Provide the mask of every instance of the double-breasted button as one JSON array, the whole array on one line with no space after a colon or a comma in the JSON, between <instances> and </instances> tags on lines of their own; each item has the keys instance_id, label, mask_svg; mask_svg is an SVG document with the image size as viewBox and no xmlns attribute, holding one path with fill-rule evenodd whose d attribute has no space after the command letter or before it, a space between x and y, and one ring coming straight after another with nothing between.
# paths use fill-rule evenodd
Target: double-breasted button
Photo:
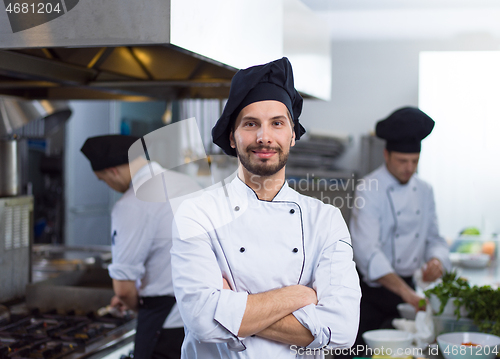
<instances>
[{"instance_id":1,"label":"double-breasted button","mask_svg":"<svg viewBox=\"0 0 500 359\"><path fill-rule=\"evenodd\" d=\"M400 216L401 215L401 211L398 211L397 214L397 216Z\"/></svg>"},{"instance_id":2,"label":"double-breasted button","mask_svg":"<svg viewBox=\"0 0 500 359\"><path fill-rule=\"evenodd\" d=\"M293 251L295 253L299 252L298 251L298 248L293 248L292 252Z\"/></svg>"},{"instance_id":3,"label":"double-breasted button","mask_svg":"<svg viewBox=\"0 0 500 359\"><path fill-rule=\"evenodd\" d=\"M245 250L245 248L243 247L242 248L241 246L240 251L242 254Z\"/></svg>"},{"instance_id":4,"label":"double-breasted button","mask_svg":"<svg viewBox=\"0 0 500 359\"><path fill-rule=\"evenodd\" d=\"M415 236L415 238L419 238L419 233L416 233Z\"/></svg>"},{"instance_id":5,"label":"double-breasted button","mask_svg":"<svg viewBox=\"0 0 500 359\"><path fill-rule=\"evenodd\" d=\"M417 191L417 187L413 187L413 191Z\"/></svg>"},{"instance_id":6,"label":"double-breasted button","mask_svg":"<svg viewBox=\"0 0 500 359\"><path fill-rule=\"evenodd\" d=\"M397 260L398 265L401 261L401 259L397 259Z\"/></svg>"},{"instance_id":7,"label":"double-breasted button","mask_svg":"<svg viewBox=\"0 0 500 359\"><path fill-rule=\"evenodd\" d=\"M417 258L415 257L413 260L413 262L417 262Z\"/></svg>"},{"instance_id":8,"label":"double-breasted button","mask_svg":"<svg viewBox=\"0 0 500 359\"><path fill-rule=\"evenodd\" d=\"M294 208L293 210L292 208L290 211L291 214L294 214L295 212Z\"/></svg>"},{"instance_id":9,"label":"double-breasted button","mask_svg":"<svg viewBox=\"0 0 500 359\"><path fill-rule=\"evenodd\" d=\"M239 205L238 207L237 205L234 209L235 211L239 211L240 209Z\"/></svg>"},{"instance_id":10,"label":"double-breasted button","mask_svg":"<svg viewBox=\"0 0 500 359\"><path fill-rule=\"evenodd\" d=\"M396 232L395 237L398 238L399 236L398 232L397 234Z\"/></svg>"},{"instance_id":11,"label":"double-breasted button","mask_svg":"<svg viewBox=\"0 0 500 359\"><path fill-rule=\"evenodd\" d=\"M418 216L420 214L420 210L417 210L416 213Z\"/></svg>"}]
</instances>

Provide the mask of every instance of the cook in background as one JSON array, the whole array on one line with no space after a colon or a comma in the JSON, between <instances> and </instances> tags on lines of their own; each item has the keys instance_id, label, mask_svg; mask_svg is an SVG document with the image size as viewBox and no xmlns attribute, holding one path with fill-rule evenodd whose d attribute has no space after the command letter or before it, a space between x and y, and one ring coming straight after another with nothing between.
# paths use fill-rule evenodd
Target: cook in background
<instances>
[{"instance_id":1,"label":"cook in background","mask_svg":"<svg viewBox=\"0 0 500 359\"><path fill-rule=\"evenodd\" d=\"M128 152L131 145L140 138L137 137L118 135L109 135L88 138L81 149L90 162L93 170L98 179L103 181L111 188L123 194L113 207L111 216L112 236L112 263L109 267L109 272L115 293L110 305L124 309L128 308L138 312L138 321L135 339L134 359L167 358L180 358L180 349L184 336L183 323L175 301L171 276L170 250L172 245L171 235L173 214L169 202L145 202L136 198L131 182L140 183L150 178L152 173L159 173L165 170L157 162L149 162L142 157L137 157L129 163ZM169 186L169 193L175 193L175 184L180 187L188 181L193 182L186 176L168 170Z\"/></svg>"},{"instance_id":2,"label":"cook in background","mask_svg":"<svg viewBox=\"0 0 500 359\"><path fill-rule=\"evenodd\" d=\"M348 347L353 344L358 326L360 293L359 282L352 256L350 236L339 209L293 191L285 181L285 167L290 149L305 131L299 123L303 100L294 88L292 69L288 59L283 59L239 71L232 80L229 97L223 112L212 132L213 140L227 154L239 158L237 176L228 184L207 191L197 199L184 201L175 215L172 255L173 278L176 297L186 328L186 336L182 349L182 359L246 358L323 358L323 347Z\"/></svg>"},{"instance_id":3,"label":"cook in background","mask_svg":"<svg viewBox=\"0 0 500 359\"><path fill-rule=\"evenodd\" d=\"M444 271L451 268L448 245L439 233L432 187L417 176L416 172L421 148L421 140L430 134L434 126L434 120L417 108L406 107L395 111L387 119L377 122L375 135L387 141L384 153L385 164L366 176L358 185L355 196L358 207L353 209L350 225L355 261L362 276L361 286L362 290L360 328L356 344L363 344L361 336L365 331L382 328L390 328L393 317L398 317L397 304L404 302L409 303L418 309L421 297L415 292L412 277L415 272L421 268L424 281L431 282L441 277Z\"/></svg>"}]
</instances>

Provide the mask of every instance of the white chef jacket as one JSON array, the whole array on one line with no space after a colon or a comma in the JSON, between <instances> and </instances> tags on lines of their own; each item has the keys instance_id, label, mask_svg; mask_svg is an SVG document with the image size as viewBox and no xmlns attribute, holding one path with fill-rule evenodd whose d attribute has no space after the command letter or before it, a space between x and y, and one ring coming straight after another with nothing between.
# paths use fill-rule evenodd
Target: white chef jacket
<instances>
[{"instance_id":1,"label":"white chef jacket","mask_svg":"<svg viewBox=\"0 0 500 359\"><path fill-rule=\"evenodd\" d=\"M384 164L361 180L357 187L353 209L349 226L351 234L355 261L366 283L371 286L381 286L374 281L392 272L405 277L412 276L415 271L425 263L434 257L440 260L445 269L451 269L448 245L439 233L433 191L431 186L414 174L407 184L401 184L388 170Z\"/></svg>"},{"instance_id":2,"label":"white chef jacket","mask_svg":"<svg viewBox=\"0 0 500 359\"><path fill-rule=\"evenodd\" d=\"M339 210L318 200L298 194L285 183L273 201L260 201L253 190L237 177L227 185L206 192L198 199L185 201L175 214L173 247L171 251L175 294L184 323L186 335L182 349L182 359L204 358L323 358L321 347L350 347L355 339L359 322L360 287L353 260L349 232ZM308 285L316 290L319 303L301 308L293 313L299 322L312 332L314 340L307 348L316 350L313 355L296 355L288 345L254 336L243 338L237 336L246 306L248 294L258 293L296 284ZM227 279L234 291L223 289L223 277Z\"/></svg>"},{"instance_id":3,"label":"white chef jacket","mask_svg":"<svg viewBox=\"0 0 500 359\"><path fill-rule=\"evenodd\" d=\"M168 173L167 182L170 192L175 193L177 187L181 190L186 181L192 181L187 176L171 171L167 171L154 161L140 169L134 176L129 188L116 203L113 208L111 216L112 238L112 263L108 268L110 277L117 280L128 280L135 281L139 296L155 296L174 295L171 274L170 250L172 245L172 224L173 216L171 208L168 202L145 202L136 198L132 183L140 183L151 178L151 172L158 174L162 172ZM163 328L175 328L184 327L178 308L175 304L164 323Z\"/></svg>"}]
</instances>

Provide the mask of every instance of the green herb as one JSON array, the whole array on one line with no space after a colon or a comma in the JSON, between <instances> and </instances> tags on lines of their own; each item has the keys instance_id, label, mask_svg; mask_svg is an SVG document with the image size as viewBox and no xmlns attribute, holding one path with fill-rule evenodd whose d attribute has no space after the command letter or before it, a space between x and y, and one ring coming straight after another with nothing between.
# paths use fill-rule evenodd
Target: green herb
<instances>
[{"instance_id":1,"label":"green herb","mask_svg":"<svg viewBox=\"0 0 500 359\"><path fill-rule=\"evenodd\" d=\"M426 306L426 300L424 299L420 299L418 304L419 306L419 308L425 308Z\"/></svg>"},{"instance_id":2,"label":"green herb","mask_svg":"<svg viewBox=\"0 0 500 359\"><path fill-rule=\"evenodd\" d=\"M442 279L442 283L428 290L424 291L424 294L429 297L433 294L437 296L440 302L440 308L438 313L435 314L440 315L443 311L449 299L453 297L455 298L454 303L456 306L455 313L458 319L460 318L460 307L462 303L461 297L462 299L463 294L470 290L469 283L465 279L458 277L456 271L451 272L447 272L443 275Z\"/></svg>"},{"instance_id":3,"label":"green herb","mask_svg":"<svg viewBox=\"0 0 500 359\"><path fill-rule=\"evenodd\" d=\"M454 303L456 307L455 312L457 319L460 319L460 307L463 306L469 311L467 317L473 320L475 325L483 332L500 336L500 289L494 289L489 286L477 287L479 286L470 287L467 281L458 277L456 272L451 272L444 275L440 284L424 292L427 297L434 293L440 300L440 310L437 314L441 314L446 304L451 297L455 297Z\"/></svg>"},{"instance_id":4,"label":"green herb","mask_svg":"<svg viewBox=\"0 0 500 359\"><path fill-rule=\"evenodd\" d=\"M485 286L479 287L475 286L467 292L463 294L462 301L466 308L469 312L468 317L471 318L482 332L491 333L498 336L500 335L500 290L491 288L490 286Z\"/></svg>"}]
</instances>

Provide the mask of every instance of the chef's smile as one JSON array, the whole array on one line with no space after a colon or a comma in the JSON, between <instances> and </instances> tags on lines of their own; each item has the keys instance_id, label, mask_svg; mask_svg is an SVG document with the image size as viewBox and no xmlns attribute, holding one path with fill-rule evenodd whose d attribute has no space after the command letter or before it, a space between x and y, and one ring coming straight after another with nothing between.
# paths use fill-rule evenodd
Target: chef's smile
<instances>
[{"instance_id":1,"label":"chef's smile","mask_svg":"<svg viewBox=\"0 0 500 359\"><path fill-rule=\"evenodd\" d=\"M279 152L278 151L261 149L257 149L253 150L249 150L254 153L258 158L266 160L269 159Z\"/></svg>"}]
</instances>

